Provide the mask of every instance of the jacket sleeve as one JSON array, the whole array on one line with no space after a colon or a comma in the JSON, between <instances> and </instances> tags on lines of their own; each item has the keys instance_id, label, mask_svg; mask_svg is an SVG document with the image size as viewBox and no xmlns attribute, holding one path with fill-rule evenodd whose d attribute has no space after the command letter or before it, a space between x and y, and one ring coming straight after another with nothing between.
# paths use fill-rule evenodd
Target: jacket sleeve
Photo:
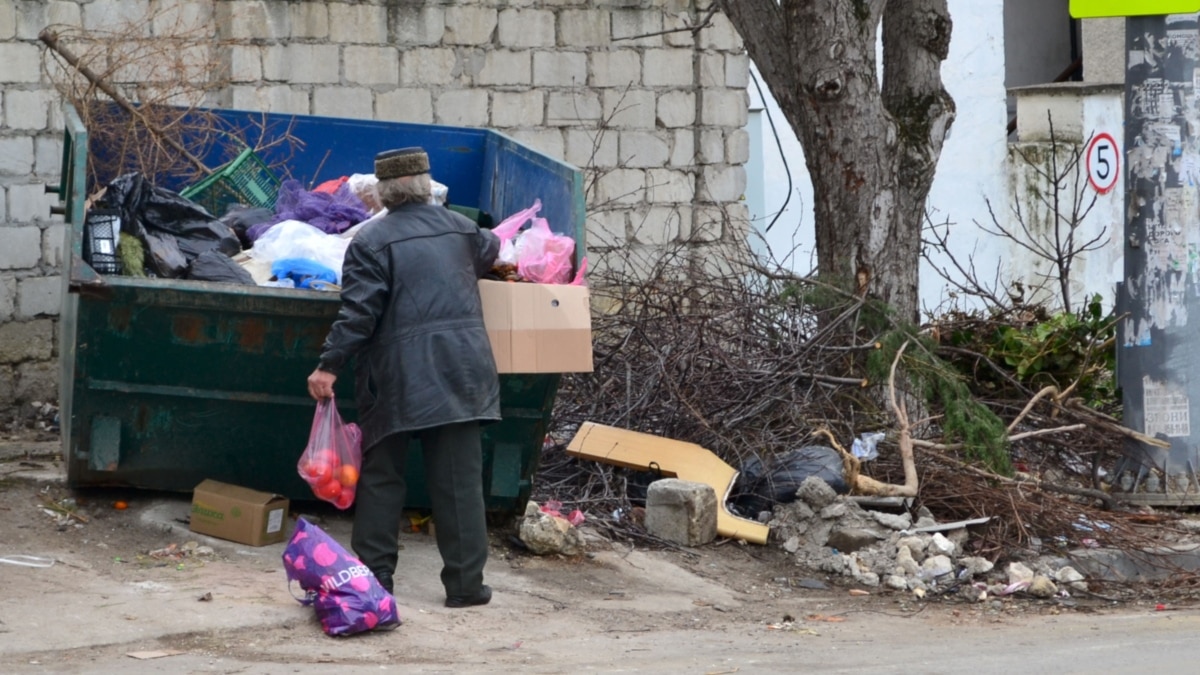
<instances>
[{"instance_id":1,"label":"jacket sleeve","mask_svg":"<svg viewBox=\"0 0 1200 675\"><path fill-rule=\"evenodd\" d=\"M343 266L343 285L341 293L342 304L338 315L323 345L318 368L336 374L342 369L351 356L358 352L374 333L376 326L387 306L390 290L389 277L377 257L356 239L348 247Z\"/></svg>"},{"instance_id":2,"label":"jacket sleeve","mask_svg":"<svg viewBox=\"0 0 1200 675\"><path fill-rule=\"evenodd\" d=\"M500 245L500 241L497 235L490 230L479 228L476 245L476 259L475 264L477 277L482 278L492 269L498 256Z\"/></svg>"}]
</instances>

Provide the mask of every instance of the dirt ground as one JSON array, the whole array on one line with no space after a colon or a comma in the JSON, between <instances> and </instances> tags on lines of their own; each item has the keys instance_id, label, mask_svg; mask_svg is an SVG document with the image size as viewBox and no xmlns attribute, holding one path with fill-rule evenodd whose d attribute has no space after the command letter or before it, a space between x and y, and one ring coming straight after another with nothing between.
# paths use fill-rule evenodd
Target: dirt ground
<instances>
[{"instance_id":1,"label":"dirt ground","mask_svg":"<svg viewBox=\"0 0 1200 675\"><path fill-rule=\"evenodd\" d=\"M935 655L946 635L977 638L1001 658L1009 651L997 630L1026 630L1044 636L1060 630L1094 637L1098 618L1184 619L1184 613L1153 616L1146 607L1074 600L1036 601L1010 598L974 604L948 599L923 602L877 589L858 596L849 587L799 567L779 548L723 541L694 550L656 549L591 536L587 554L574 558L532 556L510 543L508 531L496 528L486 575L496 594L491 606L464 610L444 609L436 549L427 533L405 533L396 593L404 624L397 631L337 639L324 636L312 613L291 597L280 559L284 544L253 548L191 533L185 525L189 496L114 489L69 490L65 485L55 443L8 444L0 457L0 564L5 596L0 605L0 672L353 672L394 668L412 672L795 672L799 663L823 663L827 672L892 672L901 662L917 672L960 672L982 654ZM293 508L347 544L351 520L344 514L306 502ZM159 652L158 658L139 660L130 653ZM65 504L76 516L59 512Z\"/></svg>"}]
</instances>

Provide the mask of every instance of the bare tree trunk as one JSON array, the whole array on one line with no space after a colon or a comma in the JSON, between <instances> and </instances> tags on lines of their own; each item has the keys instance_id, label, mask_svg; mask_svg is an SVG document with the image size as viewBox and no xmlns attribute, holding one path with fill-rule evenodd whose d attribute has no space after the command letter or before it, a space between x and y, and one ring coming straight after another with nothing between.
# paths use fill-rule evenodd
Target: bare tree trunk
<instances>
[{"instance_id":1,"label":"bare tree trunk","mask_svg":"<svg viewBox=\"0 0 1200 675\"><path fill-rule=\"evenodd\" d=\"M925 205L944 138L954 117L954 103L941 84L940 65L948 52L951 24L945 0L723 0L720 4L743 37L749 53L802 144L814 188L818 274L890 303L903 319L917 321L919 248ZM877 73L877 30L883 22L884 80L881 88Z\"/></svg>"}]
</instances>

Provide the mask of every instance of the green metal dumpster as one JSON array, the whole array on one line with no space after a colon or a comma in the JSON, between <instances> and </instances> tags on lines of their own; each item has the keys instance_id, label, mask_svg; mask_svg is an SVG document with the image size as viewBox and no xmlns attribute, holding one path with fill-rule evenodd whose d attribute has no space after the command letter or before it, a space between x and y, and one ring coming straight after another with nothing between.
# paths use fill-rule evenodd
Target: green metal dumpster
<instances>
[{"instance_id":1,"label":"green metal dumpster","mask_svg":"<svg viewBox=\"0 0 1200 675\"><path fill-rule=\"evenodd\" d=\"M96 186L87 184L87 157L107 150L89 145L88 132L75 111L67 107L61 184L56 186L67 225L60 345L61 372L60 403L63 450L71 486L118 486L188 492L206 477L297 498L313 499L294 467L306 442L315 406L304 386L340 302L334 293L166 279L101 276L82 259L84 200ZM490 130L219 110L212 111L253 144L276 128L304 142L303 148L292 148L286 162L292 176L310 183L372 169L374 154L382 149L420 145L429 153L435 179L449 186L451 201L501 218L541 199L551 227L576 239L578 257L584 252L584 203L581 172ZM501 375L501 422L484 427L484 482L489 512L508 513L525 507L561 375L544 375ZM428 506L418 452L409 453L409 500L412 507ZM355 419L353 375L348 371L337 383L338 407L346 419ZM215 148L205 163L216 168L222 162Z\"/></svg>"}]
</instances>

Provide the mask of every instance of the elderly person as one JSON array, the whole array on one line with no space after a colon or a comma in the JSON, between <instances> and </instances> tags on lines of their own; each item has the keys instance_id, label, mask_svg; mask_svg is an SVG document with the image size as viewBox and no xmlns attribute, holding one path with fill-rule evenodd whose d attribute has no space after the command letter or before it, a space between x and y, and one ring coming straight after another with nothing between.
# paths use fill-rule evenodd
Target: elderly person
<instances>
[{"instance_id":1,"label":"elderly person","mask_svg":"<svg viewBox=\"0 0 1200 675\"><path fill-rule=\"evenodd\" d=\"M341 309L323 346L318 367L308 378L309 393L318 400L331 397L338 371L356 356L356 394L364 452L352 537L353 550L390 593L398 558L398 534L406 496L405 461L411 438L420 439L426 482L436 526L436 540L444 565L441 574L448 608L488 604L492 590L482 582L488 547L482 475L481 423L500 419L498 375L483 320L477 280L490 270L500 248L498 238L461 215L430 203L431 181L427 154L419 147L382 152L374 159L379 197L388 215L367 224L350 242L344 261Z\"/></svg>"}]
</instances>

